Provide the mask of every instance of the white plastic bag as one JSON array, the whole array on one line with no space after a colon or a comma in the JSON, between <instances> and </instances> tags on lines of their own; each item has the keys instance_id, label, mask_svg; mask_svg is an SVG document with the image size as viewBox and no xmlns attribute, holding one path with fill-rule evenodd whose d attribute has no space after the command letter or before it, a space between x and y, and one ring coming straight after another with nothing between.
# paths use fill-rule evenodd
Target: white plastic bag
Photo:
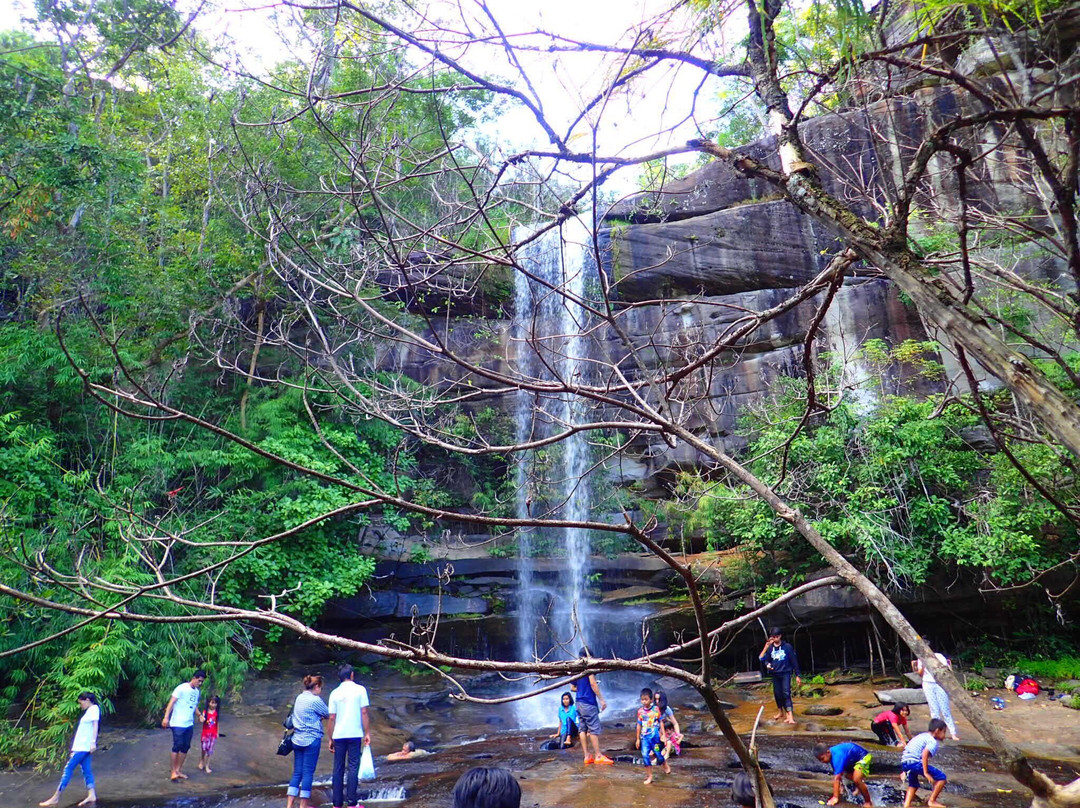
<instances>
[{"instance_id":1,"label":"white plastic bag","mask_svg":"<svg viewBox=\"0 0 1080 808\"><path fill-rule=\"evenodd\" d=\"M360 779L365 781L374 780L376 777L372 754L369 745L363 747L359 770L359 775Z\"/></svg>"}]
</instances>

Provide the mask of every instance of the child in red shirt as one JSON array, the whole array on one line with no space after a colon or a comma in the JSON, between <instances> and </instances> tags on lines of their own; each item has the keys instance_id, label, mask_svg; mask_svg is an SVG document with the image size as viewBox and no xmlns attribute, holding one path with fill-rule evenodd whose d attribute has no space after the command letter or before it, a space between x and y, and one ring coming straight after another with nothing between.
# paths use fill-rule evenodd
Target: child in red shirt
<instances>
[{"instance_id":1,"label":"child in red shirt","mask_svg":"<svg viewBox=\"0 0 1080 808\"><path fill-rule=\"evenodd\" d=\"M881 745L902 747L911 739L907 730L908 725L907 718L910 714L910 708L907 704L897 703L889 710L883 711L874 718L871 724L871 729L877 736Z\"/></svg>"},{"instance_id":2,"label":"child in red shirt","mask_svg":"<svg viewBox=\"0 0 1080 808\"><path fill-rule=\"evenodd\" d=\"M220 699L215 695L210 698L204 717L201 738L201 758L197 768L211 774L210 762L218 736L218 719Z\"/></svg>"}]
</instances>

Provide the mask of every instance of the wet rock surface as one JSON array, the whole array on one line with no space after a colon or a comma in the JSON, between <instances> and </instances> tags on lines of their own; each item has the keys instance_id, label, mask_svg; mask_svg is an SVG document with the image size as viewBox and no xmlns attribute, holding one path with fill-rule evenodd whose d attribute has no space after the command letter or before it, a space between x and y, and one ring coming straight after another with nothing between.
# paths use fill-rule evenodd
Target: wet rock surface
<instances>
[{"instance_id":1,"label":"wet rock surface","mask_svg":"<svg viewBox=\"0 0 1080 808\"><path fill-rule=\"evenodd\" d=\"M837 716L843 714L844 710L840 707L820 704L811 704L803 709L802 714L810 716Z\"/></svg>"},{"instance_id":2,"label":"wet rock surface","mask_svg":"<svg viewBox=\"0 0 1080 808\"><path fill-rule=\"evenodd\" d=\"M517 726L513 707L454 703L434 677L411 680L388 676L371 683L377 781L362 785L366 806L395 805L440 808L450 805L450 792L459 774L476 765L508 766L521 782L525 807L606 808L613 806L696 808L726 804L734 756L706 714L685 708L691 694L672 700L690 742L668 776L657 770L655 783L647 787L633 744L633 703L627 698L604 713L603 749L619 763L609 767L582 766L580 749L541 751L540 746L555 727L524 730ZM94 763L102 805L111 808L280 808L292 763L273 754L279 735L279 707L293 696L290 680L261 680L245 694L245 716L225 713L212 775L199 772L190 758L186 770L191 778L180 785L167 781L169 734L163 730L105 727ZM808 752L814 743L856 740L874 754L871 794L883 805L899 805L902 799L897 778L899 751L874 744L869 729L871 694L868 684L833 687L819 704L843 709L845 714L790 726L766 721L757 730L761 756L779 799L791 808L816 808L828 795L831 775ZM1008 735L1039 756L1058 760L1041 764L1055 779L1066 781L1080 762L1080 729L1074 713L1048 701L1021 702L1013 697L1004 712L994 714ZM936 761L951 776L945 804L959 808L1020 808L1028 803L1025 792L1002 770L987 748L947 742ZM5 806L32 806L52 792L59 772L26 772L0 774L0 798ZM771 714L771 693L767 685L724 692L734 706L729 714L739 732L748 733L762 704ZM427 757L395 764L381 759L410 736L435 753ZM323 745L316 781L328 782L332 757ZM64 802L72 805L83 796L77 775ZM928 720L927 708L916 705L911 720L916 729ZM328 787L318 786L315 802L329 804ZM959 722L964 740L976 738L969 724ZM475 685L483 693L488 679L476 677ZM797 714L808 704L796 698Z\"/></svg>"}]
</instances>

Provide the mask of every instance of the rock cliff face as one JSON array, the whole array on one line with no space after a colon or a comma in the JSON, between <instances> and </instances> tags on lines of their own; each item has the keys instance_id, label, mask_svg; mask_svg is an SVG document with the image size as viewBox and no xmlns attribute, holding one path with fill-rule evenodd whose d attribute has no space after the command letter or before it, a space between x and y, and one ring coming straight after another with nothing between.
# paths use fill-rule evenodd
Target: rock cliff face
<instances>
[{"instance_id":1,"label":"rock cliff face","mask_svg":"<svg viewBox=\"0 0 1080 808\"><path fill-rule=\"evenodd\" d=\"M600 236L601 264L621 308L622 336L601 328L592 333L594 356L621 365L629 376L699 355L748 311L771 308L819 273L842 247L833 234L775 194L764 181L746 179L725 164L716 162L658 192L633 197L610 210ZM827 190L869 218L886 209L919 144L942 124L974 110L970 99L941 86L915 86L898 95L853 110L822 115L806 122L800 131ZM801 375L805 337L817 306L812 299L746 337L737 350L721 356L682 383L689 428L731 449L737 448L736 427L739 415L766 395L778 375ZM925 326L888 281L857 265L842 286L810 350L843 363L850 380L865 379L870 371L859 366L856 349L869 338L897 345L904 340L946 339ZM1033 219L1047 216L1043 200L1033 190L1025 155L1010 142L1006 127L991 124L970 135L972 152L988 154L968 181L968 206L974 210L1023 212ZM449 322L442 337L479 365L503 371L517 365L519 344L512 340L510 321L457 320ZM643 437L621 461L617 476L654 482L673 469L695 465L699 460L690 449ZM933 158L912 230L916 237L941 231L938 215L957 205L951 156ZM447 366L422 350L402 345L387 349L385 362L430 385L447 381ZM1018 273L1030 278L1059 280L1063 269L1054 259L1034 254L1023 256L1014 247L1007 260ZM778 168L774 142L767 139L744 148L746 154ZM900 378L887 380L890 390L926 390L927 381L899 370ZM476 374L467 382L479 391L495 386ZM638 351L639 362L627 362L626 336ZM949 355L941 356L949 376L954 372Z\"/></svg>"}]
</instances>

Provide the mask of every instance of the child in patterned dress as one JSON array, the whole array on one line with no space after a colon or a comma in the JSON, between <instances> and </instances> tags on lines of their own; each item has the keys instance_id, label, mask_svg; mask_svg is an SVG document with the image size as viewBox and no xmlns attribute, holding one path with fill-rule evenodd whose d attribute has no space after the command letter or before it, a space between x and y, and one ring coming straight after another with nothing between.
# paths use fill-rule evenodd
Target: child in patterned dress
<instances>
[{"instance_id":1,"label":"child in patterned dress","mask_svg":"<svg viewBox=\"0 0 1080 808\"><path fill-rule=\"evenodd\" d=\"M211 774L210 762L218 736L218 721L220 698L215 695L210 698L204 716L201 737L201 758L197 768Z\"/></svg>"}]
</instances>

